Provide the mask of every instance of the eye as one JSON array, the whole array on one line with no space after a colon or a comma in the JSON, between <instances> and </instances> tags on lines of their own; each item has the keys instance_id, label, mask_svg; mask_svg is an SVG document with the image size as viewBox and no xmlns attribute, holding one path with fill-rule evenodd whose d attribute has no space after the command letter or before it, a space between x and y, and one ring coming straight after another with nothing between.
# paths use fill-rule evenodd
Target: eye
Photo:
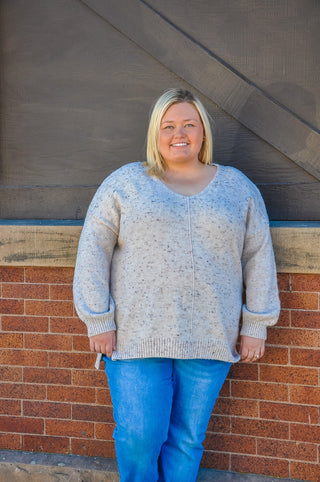
<instances>
[{"instance_id":1,"label":"eye","mask_svg":"<svg viewBox=\"0 0 320 482\"><path fill-rule=\"evenodd\" d=\"M186 127L193 127L195 126L191 123L189 123L184 126Z\"/></svg>"},{"instance_id":2,"label":"eye","mask_svg":"<svg viewBox=\"0 0 320 482\"><path fill-rule=\"evenodd\" d=\"M168 125L163 128L167 130L173 129L173 126L172 125Z\"/></svg>"}]
</instances>

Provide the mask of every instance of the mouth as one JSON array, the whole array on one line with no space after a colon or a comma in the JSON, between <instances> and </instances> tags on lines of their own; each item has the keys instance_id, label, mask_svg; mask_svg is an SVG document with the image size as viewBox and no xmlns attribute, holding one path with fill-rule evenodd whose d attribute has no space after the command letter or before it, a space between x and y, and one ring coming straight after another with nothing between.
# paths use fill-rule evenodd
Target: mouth
<instances>
[{"instance_id":1,"label":"mouth","mask_svg":"<svg viewBox=\"0 0 320 482\"><path fill-rule=\"evenodd\" d=\"M173 147L184 147L188 145L188 143L182 142L178 143L174 143L170 145Z\"/></svg>"}]
</instances>

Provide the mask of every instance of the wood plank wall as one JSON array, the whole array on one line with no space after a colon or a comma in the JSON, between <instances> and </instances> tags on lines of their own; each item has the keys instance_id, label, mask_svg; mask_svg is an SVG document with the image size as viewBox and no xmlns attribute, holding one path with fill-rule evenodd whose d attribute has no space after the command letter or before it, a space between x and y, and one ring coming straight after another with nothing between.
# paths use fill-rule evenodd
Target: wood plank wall
<instances>
[{"instance_id":1,"label":"wood plank wall","mask_svg":"<svg viewBox=\"0 0 320 482\"><path fill-rule=\"evenodd\" d=\"M3 69L0 95L2 108L1 125L0 217L10 219L83 219L90 200L101 181L113 170L127 162L143 159L146 130L151 103L164 89L174 86L186 87L195 92L208 108L214 123L214 161L239 167L258 185L266 201L271 220L319 220L320 204L320 142L319 91L320 87L319 36L320 4L315 0L285 0L279 2L220 0L211 1L183 0L144 1L140 0L71 0L67 2L44 0L3 0L1 4L2 40L0 53Z\"/></svg>"}]
</instances>

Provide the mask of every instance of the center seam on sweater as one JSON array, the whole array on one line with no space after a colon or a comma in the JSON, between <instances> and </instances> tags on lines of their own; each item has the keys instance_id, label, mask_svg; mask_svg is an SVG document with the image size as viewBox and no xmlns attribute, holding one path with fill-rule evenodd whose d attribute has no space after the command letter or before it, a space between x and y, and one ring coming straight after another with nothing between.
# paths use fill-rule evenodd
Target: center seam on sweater
<instances>
[{"instance_id":1,"label":"center seam on sweater","mask_svg":"<svg viewBox=\"0 0 320 482\"><path fill-rule=\"evenodd\" d=\"M191 217L190 204L190 200L191 199L187 198L188 220L188 229L189 247L191 260L192 270L192 299L191 316L191 320L190 327L192 333L193 331L193 322L194 314L195 292L195 265L194 261L193 244L192 236Z\"/></svg>"}]
</instances>

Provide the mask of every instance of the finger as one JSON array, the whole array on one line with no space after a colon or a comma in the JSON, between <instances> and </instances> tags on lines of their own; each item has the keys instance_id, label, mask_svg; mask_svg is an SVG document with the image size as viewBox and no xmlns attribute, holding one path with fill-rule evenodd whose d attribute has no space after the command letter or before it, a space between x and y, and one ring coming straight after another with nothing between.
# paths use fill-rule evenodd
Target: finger
<instances>
[{"instance_id":1,"label":"finger","mask_svg":"<svg viewBox=\"0 0 320 482\"><path fill-rule=\"evenodd\" d=\"M114 331L112 339L112 350L115 351L116 349L116 335Z\"/></svg>"}]
</instances>

